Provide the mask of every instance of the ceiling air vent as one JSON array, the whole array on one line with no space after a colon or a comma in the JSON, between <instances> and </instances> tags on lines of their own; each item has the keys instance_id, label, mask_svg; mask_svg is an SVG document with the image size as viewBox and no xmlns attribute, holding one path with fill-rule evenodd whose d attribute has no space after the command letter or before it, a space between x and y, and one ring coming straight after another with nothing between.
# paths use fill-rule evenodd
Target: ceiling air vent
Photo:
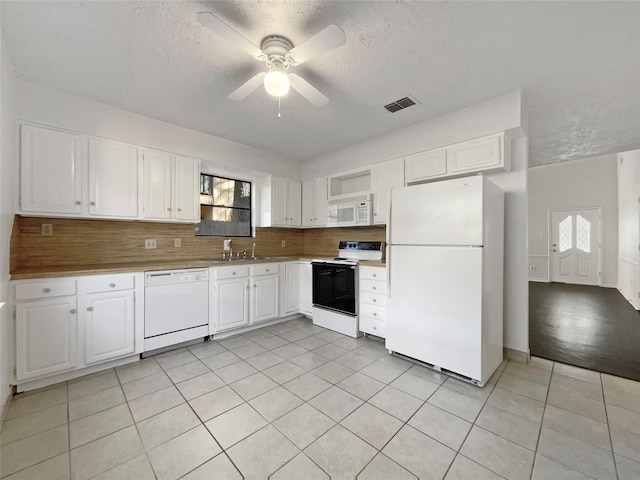
<instances>
[{"instance_id":1,"label":"ceiling air vent","mask_svg":"<svg viewBox=\"0 0 640 480\"><path fill-rule=\"evenodd\" d=\"M383 107L391 113L395 113L396 112L412 106L417 104L415 100L408 96L407 96L389 104Z\"/></svg>"}]
</instances>

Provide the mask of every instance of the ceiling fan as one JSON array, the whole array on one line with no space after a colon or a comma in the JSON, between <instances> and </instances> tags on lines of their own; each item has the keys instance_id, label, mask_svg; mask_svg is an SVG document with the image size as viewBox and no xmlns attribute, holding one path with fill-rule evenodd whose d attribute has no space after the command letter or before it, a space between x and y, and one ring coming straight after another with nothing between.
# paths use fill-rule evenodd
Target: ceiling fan
<instances>
[{"instance_id":1,"label":"ceiling fan","mask_svg":"<svg viewBox=\"0 0 640 480\"><path fill-rule=\"evenodd\" d=\"M299 93L312 104L316 106L326 106L330 100L323 94L297 74L286 72L290 67L299 65L313 58L336 48L344 44L346 40L345 33L341 28L334 24L328 26L296 47L286 38L278 35L269 35L262 40L260 48L255 45L211 12L201 12L197 14L198 22L258 60L266 63L268 71L258 73L230 94L229 99L238 101L242 100L263 84L266 90L271 96L280 97L286 95L291 87Z\"/></svg>"}]
</instances>

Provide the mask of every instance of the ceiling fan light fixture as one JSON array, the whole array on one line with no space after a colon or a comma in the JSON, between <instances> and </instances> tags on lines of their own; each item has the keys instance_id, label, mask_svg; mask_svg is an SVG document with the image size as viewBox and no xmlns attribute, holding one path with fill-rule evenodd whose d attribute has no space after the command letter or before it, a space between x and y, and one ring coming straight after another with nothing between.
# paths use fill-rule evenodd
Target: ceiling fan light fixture
<instances>
[{"instance_id":1,"label":"ceiling fan light fixture","mask_svg":"<svg viewBox=\"0 0 640 480\"><path fill-rule=\"evenodd\" d=\"M286 73L279 69L275 68L270 70L264 77L264 86L266 91L271 95L277 97L281 97L287 94L290 88L290 81Z\"/></svg>"}]
</instances>

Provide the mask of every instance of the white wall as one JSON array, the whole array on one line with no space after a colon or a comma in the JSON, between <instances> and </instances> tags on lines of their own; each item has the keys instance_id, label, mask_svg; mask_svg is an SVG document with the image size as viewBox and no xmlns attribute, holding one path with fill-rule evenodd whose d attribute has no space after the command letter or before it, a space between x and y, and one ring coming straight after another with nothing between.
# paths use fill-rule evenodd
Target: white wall
<instances>
[{"instance_id":1,"label":"white wall","mask_svg":"<svg viewBox=\"0 0 640 480\"><path fill-rule=\"evenodd\" d=\"M373 139L313 159L305 163L302 168L303 180L311 179L377 163L383 161L445 146L494 133L515 129L524 134L527 125L526 112L523 104L521 91L516 91L488 101L427 121L419 123Z\"/></svg>"},{"instance_id":2,"label":"white wall","mask_svg":"<svg viewBox=\"0 0 640 480\"><path fill-rule=\"evenodd\" d=\"M10 298L9 273L9 243L13 221L15 187L14 176L14 170L16 162L16 135L15 80L12 62L4 40L0 35L0 194L0 302L7 302ZM12 380L14 361L14 328L9 305L5 305L0 311L0 413L11 391L10 384Z\"/></svg>"},{"instance_id":3,"label":"white wall","mask_svg":"<svg viewBox=\"0 0 640 480\"><path fill-rule=\"evenodd\" d=\"M302 166L302 179L309 179L340 172L407 155L413 153L439 147L501 131L509 131L524 134L526 130L526 110L522 102L522 96L518 91L374 139L314 159ZM526 137L522 136L513 140L511 147L512 167L510 172L489 174L489 178L506 192L505 231L505 263L504 346L525 353L529 352L528 315L527 247L527 198L526 185L528 150Z\"/></svg>"},{"instance_id":4,"label":"white wall","mask_svg":"<svg viewBox=\"0 0 640 480\"><path fill-rule=\"evenodd\" d=\"M557 163L549 165L530 168L528 176L529 211L529 265L536 269L529 272L529 277L533 280L549 281L549 240L550 234L549 211L597 207L602 207L601 229L602 235L602 267L601 286L615 287L617 283L618 237L617 178L616 155L612 154L591 158Z\"/></svg>"},{"instance_id":5,"label":"white wall","mask_svg":"<svg viewBox=\"0 0 640 480\"><path fill-rule=\"evenodd\" d=\"M17 80L18 108L18 116L19 120L37 123L174 153L199 158L229 171L251 171L267 173L299 180L301 168L297 160L153 119L29 82Z\"/></svg>"}]
</instances>

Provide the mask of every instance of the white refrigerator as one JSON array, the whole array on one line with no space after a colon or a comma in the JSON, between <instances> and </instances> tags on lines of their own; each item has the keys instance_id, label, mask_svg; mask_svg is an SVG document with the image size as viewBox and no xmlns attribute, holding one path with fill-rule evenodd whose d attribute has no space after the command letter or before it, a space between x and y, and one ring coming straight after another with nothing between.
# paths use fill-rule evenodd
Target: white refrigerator
<instances>
[{"instance_id":1,"label":"white refrigerator","mask_svg":"<svg viewBox=\"0 0 640 480\"><path fill-rule=\"evenodd\" d=\"M410 357L480 386L486 383L503 359L503 288L504 192L481 174L392 190L389 223L387 228L389 287L386 346L387 350Z\"/></svg>"}]
</instances>

